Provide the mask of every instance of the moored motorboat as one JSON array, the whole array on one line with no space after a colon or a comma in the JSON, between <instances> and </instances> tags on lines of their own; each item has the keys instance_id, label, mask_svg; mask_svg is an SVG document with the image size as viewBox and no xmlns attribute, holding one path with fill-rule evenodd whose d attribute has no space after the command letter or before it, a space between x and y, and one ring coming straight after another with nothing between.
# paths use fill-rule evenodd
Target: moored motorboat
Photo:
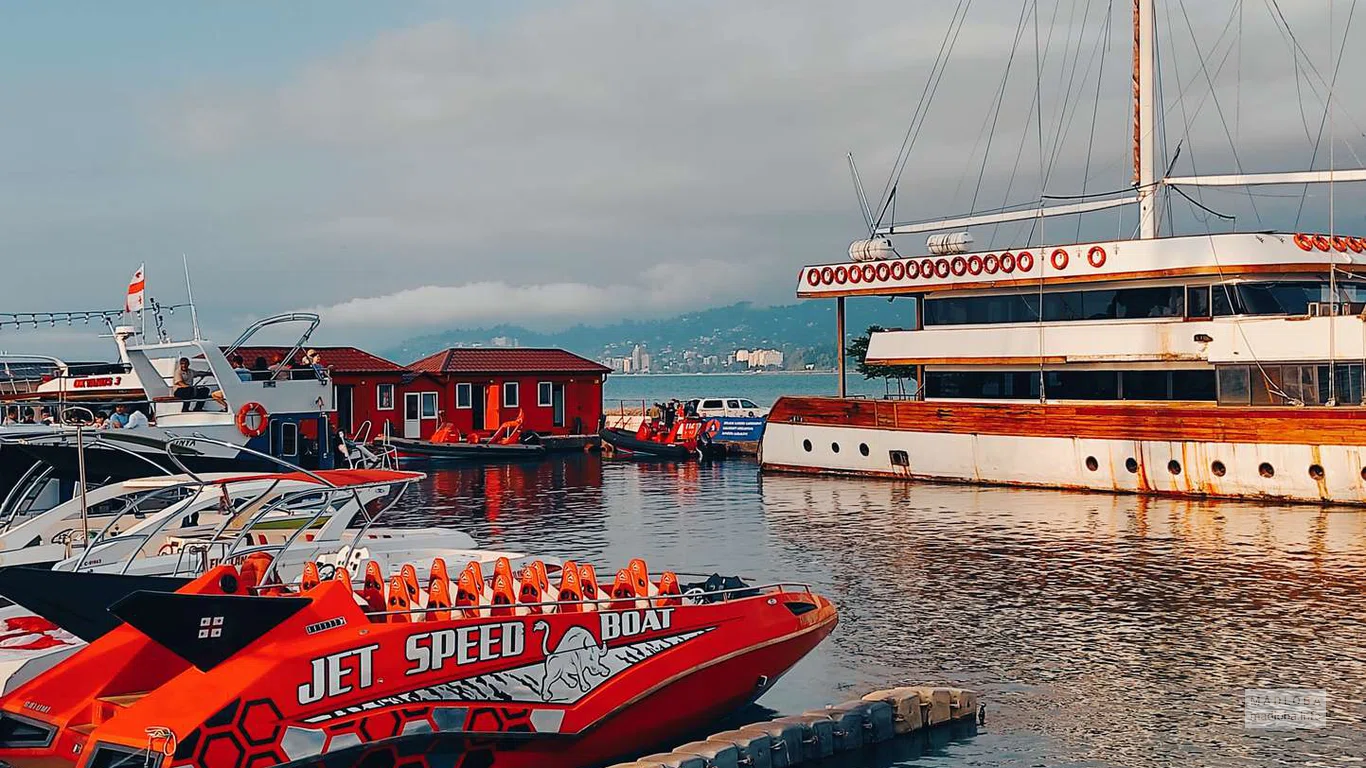
<instances>
[{"instance_id":1,"label":"moored motorboat","mask_svg":"<svg viewBox=\"0 0 1366 768\"><path fill-rule=\"evenodd\" d=\"M490 580L474 562L452 580L443 561L432 562L425 590L418 586L412 563L383 586L383 573L367 563L364 585L356 590L344 568L334 580L313 580L297 592L258 588L245 569L219 565L175 593L135 592L109 609L126 623L0 701L0 759L11 766L112 766L126 764L220 768L259 765L398 765L406 755L417 765L476 765L506 768L579 768L656 746L757 698L835 628L835 606L802 585L749 586L731 579L682 586L673 573L651 575L640 559L618 573L610 588L600 591L589 565L529 563L516 579L507 560L499 560Z\"/></svg>"},{"instance_id":2,"label":"moored motorboat","mask_svg":"<svg viewBox=\"0 0 1366 768\"><path fill-rule=\"evenodd\" d=\"M451 423L445 423L427 440L399 437L387 434L382 435L376 440L380 445L397 451L400 458L415 459L477 461L503 461L539 458L547 452L536 433L523 430L524 416L520 415L517 419L500 425L492 434L484 435L477 432L463 433Z\"/></svg>"},{"instance_id":3,"label":"moored motorboat","mask_svg":"<svg viewBox=\"0 0 1366 768\"><path fill-rule=\"evenodd\" d=\"M631 430L619 427L603 426L599 432L605 454L610 456L681 461L722 457L727 453L725 447L714 442L706 428L709 422L693 417L683 417L675 420L644 419L636 430Z\"/></svg>"}]
</instances>

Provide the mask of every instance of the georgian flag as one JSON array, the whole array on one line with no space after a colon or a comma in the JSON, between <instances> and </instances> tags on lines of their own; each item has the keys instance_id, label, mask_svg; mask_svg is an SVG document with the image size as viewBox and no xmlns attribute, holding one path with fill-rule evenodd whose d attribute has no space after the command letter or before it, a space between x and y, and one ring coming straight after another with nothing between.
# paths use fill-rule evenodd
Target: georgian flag
<instances>
[{"instance_id":1,"label":"georgian flag","mask_svg":"<svg viewBox=\"0 0 1366 768\"><path fill-rule=\"evenodd\" d=\"M144 300L145 280L144 271L145 263L135 272L129 284L125 305L125 312L138 312L144 309Z\"/></svg>"}]
</instances>

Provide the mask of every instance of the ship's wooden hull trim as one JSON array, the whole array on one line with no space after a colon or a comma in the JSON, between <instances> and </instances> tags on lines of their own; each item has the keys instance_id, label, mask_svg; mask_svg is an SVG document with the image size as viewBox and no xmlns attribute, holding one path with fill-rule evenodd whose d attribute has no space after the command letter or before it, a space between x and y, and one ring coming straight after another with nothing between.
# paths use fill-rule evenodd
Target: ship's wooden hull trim
<instances>
[{"instance_id":1,"label":"ship's wooden hull trim","mask_svg":"<svg viewBox=\"0 0 1366 768\"><path fill-rule=\"evenodd\" d=\"M1211 405L1155 403L1093 405L843 400L828 398L784 398L775 406L764 435L761 460L764 470L873 476L936 481L1206 497L1253 498L1301 502L1366 505L1366 409L1223 408Z\"/></svg>"}]
</instances>

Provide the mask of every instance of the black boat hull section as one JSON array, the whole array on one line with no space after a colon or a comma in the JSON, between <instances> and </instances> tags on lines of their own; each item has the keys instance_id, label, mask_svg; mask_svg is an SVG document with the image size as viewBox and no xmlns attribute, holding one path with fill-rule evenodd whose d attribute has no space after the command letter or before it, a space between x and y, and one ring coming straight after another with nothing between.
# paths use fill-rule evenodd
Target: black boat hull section
<instances>
[{"instance_id":1,"label":"black boat hull section","mask_svg":"<svg viewBox=\"0 0 1366 768\"><path fill-rule=\"evenodd\" d=\"M714 443L702 443L694 450L682 445L662 443L638 439L633 431L603 427L598 434L604 444L609 445L620 455L637 458L679 461L719 458L724 456L726 452L725 447Z\"/></svg>"},{"instance_id":2,"label":"black boat hull section","mask_svg":"<svg viewBox=\"0 0 1366 768\"><path fill-rule=\"evenodd\" d=\"M119 625L123 620L109 611L110 607L135 593L147 591L173 592L191 581L187 578L59 571L22 566L0 568L0 594L26 609L48 620L87 642L92 642Z\"/></svg>"},{"instance_id":3,"label":"black boat hull section","mask_svg":"<svg viewBox=\"0 0 1366 768\"><path fill-rule=\"evenodd\" d=\"M384 442L396 449L405 457L435 460L445 460L487 462L538 459L546 454L546 446L538 444L524 444L450 443L391 437Z\"/></svg>"}]
</instances>

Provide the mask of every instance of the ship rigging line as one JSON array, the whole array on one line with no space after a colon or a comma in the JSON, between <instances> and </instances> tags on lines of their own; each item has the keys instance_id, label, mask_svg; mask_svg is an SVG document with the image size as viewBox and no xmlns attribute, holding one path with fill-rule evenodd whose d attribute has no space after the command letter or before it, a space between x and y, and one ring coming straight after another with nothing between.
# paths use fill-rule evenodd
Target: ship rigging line
<instances>
[{"instance_id":1,"label":"ship rigging line","mask_svg":"<svg viewBox=\"0 0 1366 768\"><path fill-rule=\"evenodd\" d=\"M1312 169L1319 153L1324 136L1325 126L1330 123L1329 117L1333 110L1333 97L1353 19L1357 1L1353 0L1346 21L1341 44L1338 49L1336 62L1332 65L1332 75L1327 85L1329 95L1325 102L1324 108L1308 167ZM1295 221L1298 228L1307 198L1309 183L1303 185ZM1333 34L1330 32L1329 48L1330 56L1332 55ZM1333 149L1333 140L1330 134L1329 150L1331 156ZM1332 135L1332 125L1328 127ZM1331 17L1331 1L1330 3L1330 19ZM1332 186L1330 181L1330 195ZM1330 169L1332 164L1330 158Z\"/></svg>"},{"instance_id":2,"label":"ship rigging line","mask_svg":"<svg viewBox=\"0 0 1366 768\"><path fill-rule=\"evenodd\" d=\"M875 223L879 226L892 201L891 192L899 182L934 98L967 16L972 0L958 0L930 73L903 140L891 173L880 198L884 201Z\"/></svg>"}]
</instances>

